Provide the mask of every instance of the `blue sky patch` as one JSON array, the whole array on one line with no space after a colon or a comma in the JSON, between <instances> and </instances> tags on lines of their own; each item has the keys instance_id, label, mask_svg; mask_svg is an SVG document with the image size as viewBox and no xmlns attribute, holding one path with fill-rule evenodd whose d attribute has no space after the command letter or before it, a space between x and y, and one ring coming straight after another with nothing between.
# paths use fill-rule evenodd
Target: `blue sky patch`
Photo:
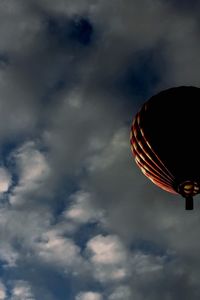
<instances>
[{"instance_id":1,"label":"blue sky patch","mask_svg":"<svg viewBox=\"0 0 200 300\"><path fill-rule=\"evenodd\" d=\"M117 88L119 92L123 94L123 96L133 100L133 96L138 98L142 102L152 95L153 91L160 81L162 76L159 64L159 58L158 49L153 50L141 51L138 55L137 59L135 59L127 65L125 67L119 75L115 83Z\"/></svg>"},{"instance_id":2,"label":"blue sky patch","mask_svg":"<svg viewBox=\"0 0 200 300\"><path fill-rule=\"evenodd\" d=\"M62 17L57 18L55 17L49 17L47 20L47 31L49 35L49 37L53 39L60 47L67 47L72 44L76 44L81 46L87 46L91 44L93 40L93 36L94 30L92 25L89 19L84 17L75 17L74 19L70 19Z\"/></svg>"}]
</instances>

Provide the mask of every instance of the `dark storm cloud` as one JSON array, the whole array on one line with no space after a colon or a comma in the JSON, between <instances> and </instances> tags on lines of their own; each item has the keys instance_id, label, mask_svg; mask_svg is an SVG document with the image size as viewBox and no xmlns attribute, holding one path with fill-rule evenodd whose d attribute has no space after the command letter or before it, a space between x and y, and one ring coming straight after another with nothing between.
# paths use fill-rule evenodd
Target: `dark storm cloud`
<instances>
[{"instance_id":1,"label":"dark storm cloud","mask_svg":"<svg viewBox=\"0 0 200 300\"><path fill-rule=\"evenodd\" d=\"M1 180L0 237L4 242L0 249L0 256L4 272L0 288L3 294L6 289L14 296L17 290L21 298L43 299L74 299L90 295L111 300L147 299L199 299L198 279L199 275L199 204L196 196L195 210L189 213L184 211L184 205L180 198L161 191L145 178L137 168L131 156L129 141L129 132L132 118L141 104L154 93L173 85L186 84L199 85L199 56L198 21L193 16L193 9L187 14L178 11L180 4L175 1L105 1L67 1L63 0L19 1L8 0L0 2L0 102ZM185 0L180 8L187 7Z\"/></svg>"}]
</instances>

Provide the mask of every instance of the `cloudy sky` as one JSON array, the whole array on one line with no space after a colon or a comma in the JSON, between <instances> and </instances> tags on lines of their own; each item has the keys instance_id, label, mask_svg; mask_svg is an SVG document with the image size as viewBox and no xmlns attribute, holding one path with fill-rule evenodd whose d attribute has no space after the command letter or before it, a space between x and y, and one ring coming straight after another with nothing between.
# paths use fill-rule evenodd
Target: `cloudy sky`
<instances>
[{"instance_id":1,"label":"cloudy sky","mask_svg":"<svg viewBox=\"0 0 200 300\"><path fill-rule=\"evenodd\" d=\"M0 0L0 300L153 300L200 299L199 279L200 273L199 253L200 249L200 211L199 197L195 196L195 210L185 211L183 199L161 190L152 184L138 169L131 155L129 137L131 122L138 109L149 97L165 88L182 85L200 85L200 40L199 1L155 0Z\"/></svg>"}]
</instances>

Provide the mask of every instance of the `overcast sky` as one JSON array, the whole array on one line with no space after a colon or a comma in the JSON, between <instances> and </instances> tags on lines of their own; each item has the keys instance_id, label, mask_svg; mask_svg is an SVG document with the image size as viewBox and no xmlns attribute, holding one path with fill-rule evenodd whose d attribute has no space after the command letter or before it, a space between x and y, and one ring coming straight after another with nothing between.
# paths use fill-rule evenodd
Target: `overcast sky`
<instances>
[{"instance_id":1,"label":"overcast sky","mask_svg":"<svg viewBox=\"0 0 200 300\"><path fill-rule=\"evenodd\" d=\"M199 1L153 0L0 0L0 300L177 300L200 299L199 277L200 273L200 211L199 196L195 196L195 210L185 211L184 199L161 190L146 178L137 167L131 155L129 140L131 123L137 111L148 98L166 88L182 85L200 86L200 40Z\"/></svg>"}]
</instances>

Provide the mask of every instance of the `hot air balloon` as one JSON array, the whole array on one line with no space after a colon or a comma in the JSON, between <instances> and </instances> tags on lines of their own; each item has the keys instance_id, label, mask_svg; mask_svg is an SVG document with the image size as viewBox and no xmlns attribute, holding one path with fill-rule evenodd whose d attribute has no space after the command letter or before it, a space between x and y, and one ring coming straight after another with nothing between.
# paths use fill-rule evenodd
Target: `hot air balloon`
<instances>
[{"instance_id":1,"label":"hot air balloon","mask_svg":"<svg viewBox=\"0 0 200 300\"><path fill-rule=\"evenodd\" d=\"M189 210L193 209L193 196L197 195L200 191L200 97L200 88L189 86L181 86L165 90L151 97L142 107L135 117L131 127L130 140L132 153L138 166L145 175L155 184L161 188L171 193L182 195L185 199L185 209Z\"/></svg>"}]
</instances>

